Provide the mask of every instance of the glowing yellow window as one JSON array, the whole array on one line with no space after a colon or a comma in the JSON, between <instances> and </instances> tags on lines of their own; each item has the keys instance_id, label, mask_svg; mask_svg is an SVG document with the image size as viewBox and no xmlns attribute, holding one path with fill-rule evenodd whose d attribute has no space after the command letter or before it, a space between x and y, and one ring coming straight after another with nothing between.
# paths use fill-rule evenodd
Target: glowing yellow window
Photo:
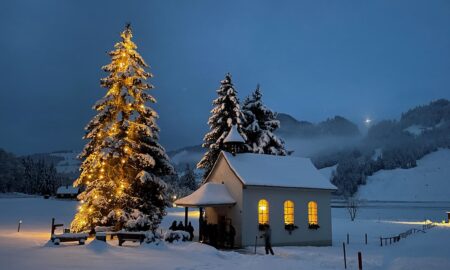
<instances>
[{"instance_id":1,"label":"glowing yellow window","mask_svg":"<svg viewBox=\"0 0 450 270\"><path fill-rule=\"evenodd\" d=\"M309 224L312 224L317 225L318 223L317 207L317 203L313 201L310 201L308 204L308 220Z\"/></svg>"},{"instance_id":2,"label":"glowing yellow window","mask_svg":"<svg viewBox=\"0 0 450 270\"><path fill-rule=\"evenodd\" d=\"M284 202L284 221L286 225L294 224L294 204L292 201L288 200Z\"/></svg>"},{"instance_id":3,"label":"glowing yellow window","mask_svg":"<svg viewBox=\"0 0 450 270\"><path fill-rule=\"evenodd\" d=\"M259 201L258 206L258 220L259 224L268 224L269 222L269 205L267 200L263 199Z\"/></svg>"}]
</instances>

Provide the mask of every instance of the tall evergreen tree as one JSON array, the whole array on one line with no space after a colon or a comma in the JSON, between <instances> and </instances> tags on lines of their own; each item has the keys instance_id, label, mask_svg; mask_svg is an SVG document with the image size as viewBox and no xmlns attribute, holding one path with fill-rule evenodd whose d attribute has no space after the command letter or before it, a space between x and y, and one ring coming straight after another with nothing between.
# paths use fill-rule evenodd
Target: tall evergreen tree
<instances>
[{"instance_id":1,"label":"tall evergreen tree","mask_svg":"<svg viewBox=\"0 0 450 270\"><path fill-rule=\"evenodd\" d=\"M247 143L250 149L250 152L263 154L280 155L287 155L288 153L285 148L283 140L275 135L274 132L280 126L280 122L276 118L277 114L262 103L262 95L258 85L255 91L248 97L244 101L242 111L245 117L245 121L243 125L243 131L247 137Z\"/></svg>"},{"instance_id":2,"label":"tall evergreen tree","mask_svg":"<svg viewBox=\"0 0 450 270\"><path fill-rule=\"evenodd\" d=\"M81 204L71 224L72 230L77 231L89 230L98 225L113 226L118 229L137 230L155 230L159 224L165 212L165 208L169 202L165 192L166 186L161 177L175 172L164 149L158 142L159 129L156 124L157 114L147 103L157 101L146 91L154 87L145 81L153 75L145 70L148 66L136 50L137 46L133 43L131 26L127 25L121 36L122 40L115 44L115 49L109 53L112 60L110 64L102 68L109 75L101 80L101 86L107 89L107 94L92 107L98 112L86 127L87 132L83 139L89 140L79 157L84 159L80 168L81 176L74 182L74 186L82 186L86 188L79 196Z\"/></svg>"},{"instance_id":3,"label":"tall evergreen tree","mask_svg":"<svg viewBox=\"0 0 450 270\"><path fill-rule=\"evenodd\" d=\"M208 121L208 125L210 126L210 130L204 137L204 142L202 146L208 150L197 165L197 168L204 170L204 179L209 174L221 150L223 150L223 141L226 137L232 126L236 124L238 129L245 140L245 134L242 133L241 128L243 116L240 107L238 97L231 80L231 74L226 74L225 79L221 81L221 86L217 91L218 97L213 102L214 107L211 112L211 115Z\"/></svg>"}]
</instances>

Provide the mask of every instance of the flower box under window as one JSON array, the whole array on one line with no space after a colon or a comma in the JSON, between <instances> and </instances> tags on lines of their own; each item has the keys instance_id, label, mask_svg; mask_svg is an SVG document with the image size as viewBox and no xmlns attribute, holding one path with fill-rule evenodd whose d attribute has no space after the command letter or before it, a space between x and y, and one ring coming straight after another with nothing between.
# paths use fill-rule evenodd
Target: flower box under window
<instances>
[{"instance_id":1,"label":"flower box under window","mask_svg":"<svg viewBox=\"0 0 450 270\"><path fill-rule=\"evenodd\" d=\"M320 228L321 227L317 224L308 224L308 228L311 229L316 230Z\"/></svg>"}]
</instances>

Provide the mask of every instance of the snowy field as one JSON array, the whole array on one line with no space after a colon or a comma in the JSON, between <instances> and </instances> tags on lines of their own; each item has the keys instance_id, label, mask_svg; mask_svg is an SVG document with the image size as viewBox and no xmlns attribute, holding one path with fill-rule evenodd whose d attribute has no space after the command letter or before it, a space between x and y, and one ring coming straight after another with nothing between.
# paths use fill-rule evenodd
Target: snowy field
<instances>
[{"instance_id":1,"label":"snowy field","mask_svg":"<svg viewBox=\"0 0 450 270\"><path fill-rule=\"evenodd\" d=\"M51 217L56 217L57 221L68 225L76 209L77 202L57 200L46 200L39 198L13 198L9 197L0 199L0 269L138 269L307 269L343 269L342 243L349 232L351 244L347 247L348 269L357 269L357 252L362 251L364 269L450 269L450 227L440 226L428 230L424 233L414 234L398 243L383 247L379 247L379 236L392 236L412 228L421 228L423 219L427 218L435 221L444 219L446 207L428 206L393 205L389 207L387 203L379 207L373 206L361 208L356 222L350 222L344 208L333 208L333 247L274 247L275 256L264 256L262 248L257 248L257 255L253 255L253 248L249 247L239 252L219 251L211 247L196 243L164 244L158 246L145 244L141 246L131 243L119 248L116 241L110 241L106 244L88 240L85 246L64 243L58 247L48 243ZM169 214L163 221L162 227L166 228L173 220L183 220L183 209L170 209ZM195 226L197 226L198 213L194 211L189 213ZM17 233L18 220L23 220L21 232ZM364 233L368 234L368 245L364 245Z\"/></svg>"}]
</instances>

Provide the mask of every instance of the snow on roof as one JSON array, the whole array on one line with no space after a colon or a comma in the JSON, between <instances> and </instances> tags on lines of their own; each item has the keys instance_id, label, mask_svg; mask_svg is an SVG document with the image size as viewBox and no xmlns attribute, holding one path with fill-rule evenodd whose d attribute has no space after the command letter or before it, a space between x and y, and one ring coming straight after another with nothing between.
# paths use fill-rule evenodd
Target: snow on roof
<instances>
[{"instance_id":1,"label":"snow on roof","mask_svg":"<svg viewBox=\"0 0 450 270\"><path fill-rule=\"evenodd\" d=\"M266 186L302 188L326 189L335 190L336 188L330 181L323 176L318 169L314 166L309 158L304 158L288 156L281 156L247 153L234 155L221 151L231 167L245 185Z\"/></svg>"},{"instance_id":2,"label":"snow on roof","mask_svg":"<svg viewBox=\"0 0 450 270\"><path fill-rule=\"evenodd\" d=\"M203 185L193 193L185 197L179 199L174 202L176 205L188 207L200 207L209 206L228 205L232 205L236 203L236 202L231 196L226 186L222 184L212 183L207 183Z\"/></svg>"},{"instance_id":3,"label":"snow on roof","mask_svg":"<svg viewBox=\"0 0 450 270\"><path fill-rule=\"evenodd\" d=\"M230 142L240 142L245 143L245 141L237 129L237 126L233 124L228 134L224 140L223 142L225 143Z\"/></svg>"},{"instance_id":4,"label":"snow on roof","mask_svg":"<svg viewBox=\"0 0 450 270\"><path fill-rule=\"evenodd\" d=\"M79 190L79 188L71 186L60 186L57 190L57 194L78 194Z\"/></svg>"}]
</instances>

